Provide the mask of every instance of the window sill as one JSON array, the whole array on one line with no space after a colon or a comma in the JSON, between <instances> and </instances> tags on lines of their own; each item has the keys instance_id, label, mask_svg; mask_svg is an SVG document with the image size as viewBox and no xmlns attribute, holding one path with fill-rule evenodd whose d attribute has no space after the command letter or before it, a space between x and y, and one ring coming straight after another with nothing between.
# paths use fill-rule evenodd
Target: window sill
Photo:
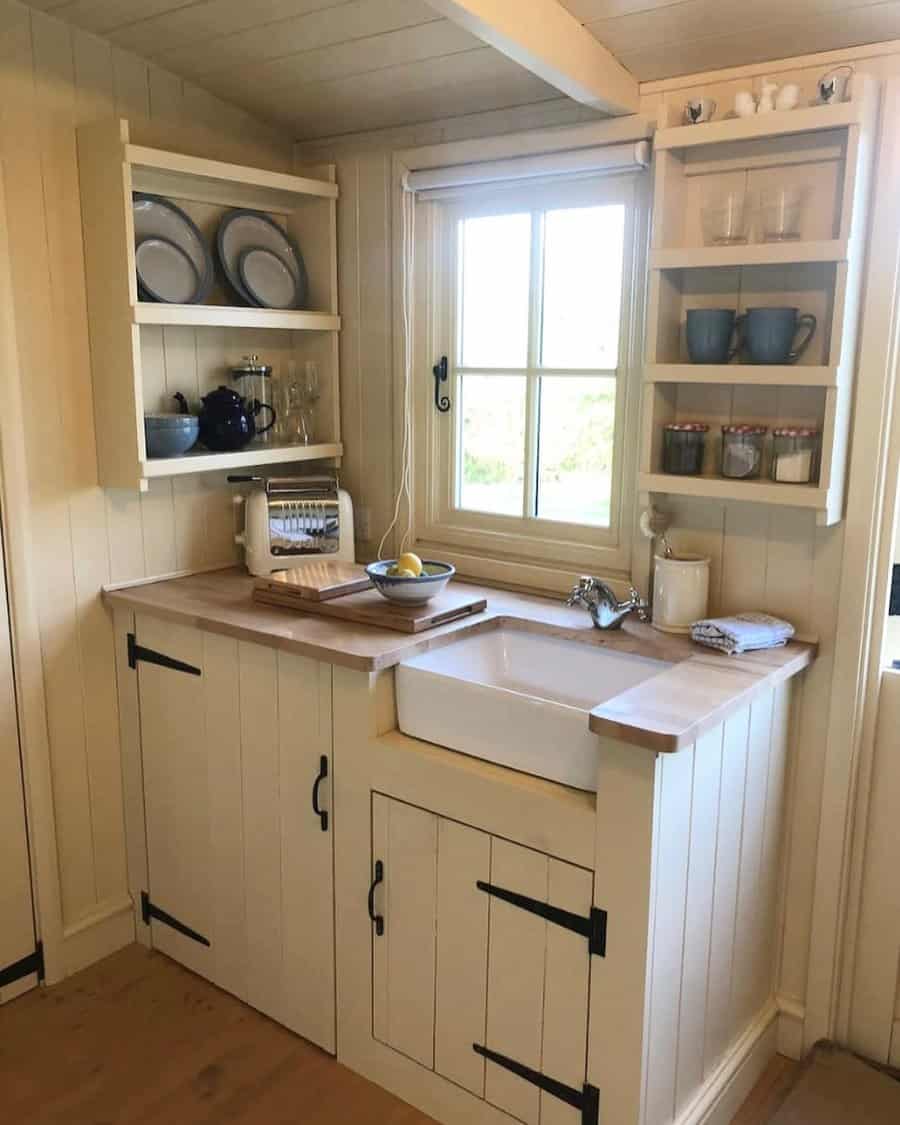
<instances>
[{"instance_id":1,"label":"window sill","mask_svg":"<svg viewBox=\"0 0 900 1125\"><path fill-rule=\"evenodd\" d=\"M518 561L469 553L444 545L418 539L412 549L422 557L447 562L455 566L460 577L508 591L547 597L567 595L585 570L572 569L561 563L557 565ZM600 577L609 584L619 598L628 597L631 586L630 573L603 567L597 570L596 577Z\"/></svg>"}]
</instances>

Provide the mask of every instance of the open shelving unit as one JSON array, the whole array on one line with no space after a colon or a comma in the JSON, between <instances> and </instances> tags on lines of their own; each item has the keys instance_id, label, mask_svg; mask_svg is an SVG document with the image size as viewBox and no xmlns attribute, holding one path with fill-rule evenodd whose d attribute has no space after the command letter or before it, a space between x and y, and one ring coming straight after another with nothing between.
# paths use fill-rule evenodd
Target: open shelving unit
<instances>
[{"instance_id":1,"label":"open shelving unit","mask_svg":"<svg viewBox=\"0 0 900 1125\"><path fill-rule=\"evenodd\" d=\"M674 107L662 107L655 142L653 239L651 248L642 444L639 485L644 503L657 494L752 502L815 510L817 523L830 526L842 518L872 149L875 91L867 76L855 76L851 100L834 106L817 106L688 126L674 123ZM685 344L685 317L691 307L730 307L741 313L750 307L791 305L817 317L817 331L808 349L794 366L756 366L736 360L726 365L691 365ZM732 423L817 426L823 434L819 483L804 485L726 479L718 475L721 425ZM760 242L754 225L746 245L704 246L701 215L706 202L727 189L743 189L752 200L763 187L782 184L802 187L807 194L799 240L784 242ZM663 425L676 421L700 421L711 426L702 476L672 476L662 471Z\"/></svg>"},{"instance_id":2,"label":"open shelving unit","mask_svg":"<svg viewBox=\"0 0 900 1125\"><path fill-rule=\"evenodd\" d=\"M338 312L336 202L339 194L332 165L316 168L316 176L299 176L231 164L132 143L129 121L109 118L77 130L99 479L102 486L146 490L153 478L327 459L334 465L341 456L338 368ZM289 232L301 250L309 278L309 309L273 310L238 305L217 269L216 283L206 303L194 305L161 304L139 299L135 273L132 192L150 192L171 199L194 220L211 251L222 215L232 207L264 211ZM172 409L172 394L181 390L195 409L205 392L229 381L229 369L248 353L256 353L278 373L312 359L319 365L320 395L315 418L316 445L252 445L236 453L211 453L199 448L180 458L151 459L146 456L143 414Z\"/></svg>"}]
</instances>

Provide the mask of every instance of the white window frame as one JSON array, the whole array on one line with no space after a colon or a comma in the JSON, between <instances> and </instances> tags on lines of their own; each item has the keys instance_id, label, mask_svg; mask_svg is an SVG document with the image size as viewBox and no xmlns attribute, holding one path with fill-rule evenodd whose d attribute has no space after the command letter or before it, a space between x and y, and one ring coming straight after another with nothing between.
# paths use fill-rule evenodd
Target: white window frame
<instances>
[{"instance_id":1,"label":"white window frame","mask_svg":"<svg viewBox=\"0 0 900 1125\"><path fill-rule=\"evenodd\" d=\"M576 574L589 572L627 581L631 562L637 463L644 310L641 280L646 268L649 218L649 173L628 171L621 174L550 181L537 190L572 199L593 190L597 202L626 201L626 231L617 388L611 528L479 513L453 508L453 475L445 470L454 462L457 427L454 409L446 416L435 410L431 366L444 354L455 368L455 343L452 339L453 308L435 298L443 291L456 299L453 265L456 224L451 217L457 202L451 198L425 199L415 204L412 298L412 352L413 544L422 556L444 558L472 577L555 591L567 588ZM395 182L399 188L408 169L515 154L516 138L495 138L486 142L464 142L397 154L394 161ZM535 199L535 185L494 184L480 189L462 188L458 197L496 211L517 197ZM622 121L570 129L583 144L597 144L613 124L615 141L647 135L645 122L635 118L626 129ZM401 279L394 293L397 329L402 329ZM531 133L524 139L533 152L541 146L541 137ZM442 387L455 404L458 393L454 380ZM398 352L398 375L405 359L402 342ZM400 206L394 211L399 234ZM543 143L552 151L552 133Z\"/></svg>"}]
</instances>

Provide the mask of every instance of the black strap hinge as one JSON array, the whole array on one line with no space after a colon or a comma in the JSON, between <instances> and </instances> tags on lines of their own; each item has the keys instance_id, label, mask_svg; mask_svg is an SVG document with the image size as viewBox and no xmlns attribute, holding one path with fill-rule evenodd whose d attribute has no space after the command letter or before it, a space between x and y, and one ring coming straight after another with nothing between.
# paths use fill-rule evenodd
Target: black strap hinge
<instances>
[{"instance_id":1,"label":"black strap hinge","mask_svg":"<svg viewBox=\"0 0 900 1125\"><path fill-rule=\"evenodd\" d=\"M580 1111L582 1125L598 1125L599 1117L599 1089L585 1082L581 1090L567 1085L508 1057L476 1043L472 1048L477 1054L507 1070L552 1096Z\"/></svg>"},{"instance_id":2,"label":"black strap hinge","mask_svg":"<svg viewBox=\"0 0 900 1125\"><path fill-rule=\"evenodd\" d=\"M141 891L141 916L145 925L149 925L152 919L166 925L187 937L209 948L211 944L208 939L156 905L152 903L147 892Z\"/></svg>"},{"instance_id":3,"label":"black strap hinge","mask_svg":"<svg viewBox=\"0 0 900 1125\"><path fill-rule=\"evenodd\" d=\"M479 880L475 883L479 890L519 908L537 915L554 924L579 934L588 940L590 954L601 957L606 956L607 922L607 911L592 906L589 916L586 917L498 886Z\"/></svg>"},{"instance_id":4,"label":"black strap hinge","mask_svg":"<svg viewBox=\"0 0 900 1125\"><path fill-rule=\"evenodd\" d=\"M6 987L32 974L36 974L39 981L43 981L45 977L44 957L42 942L37 942L34 952L0 970L0 988Z\"/></svg>"},{"instance_id":5,"label":"black strap hinge","mask_svg":"<svg viewBox=\"0 0 900 1125\"><path fill-rule=\"evenodd\" d=\"M135 669L139 661L154 664L161 667L198 676L202 674L199 668L138 644L134 633L128 633L127 637L128 655L128 664L131 669Z\"/></svg>"}]
</instances>

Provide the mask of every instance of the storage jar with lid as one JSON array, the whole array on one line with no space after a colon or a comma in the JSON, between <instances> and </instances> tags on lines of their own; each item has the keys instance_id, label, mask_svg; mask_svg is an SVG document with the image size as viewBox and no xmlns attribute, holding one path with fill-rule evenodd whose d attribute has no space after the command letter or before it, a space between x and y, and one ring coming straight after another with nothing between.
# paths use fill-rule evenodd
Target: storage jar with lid
<instances>
[{"instance_id":1,"label":"storage jar with lid","mask_svg":"<svg viewBox=\"0 0 900 1125\"><path fill-rule=\"evenodd\" d=\"M703 467L706 434L709 428L707 424L695 422L668 423L664 426L663 469L665 473L680 475L698 475L702 473Z\"/></svg>"},{"instance_id":2,"label":"storage jar with lid","mask_svg":"<svg viewBox=\"0 0 900 1125\"><path fill-rule=\"evenodd\" d=\"M789 483L816 483L819 477L821 444L821 435L817 429L801 427L781 427L773 430L773 454L771 468L771 479L776 482Z\"/></svg>"},{"instance_id":3,"label":"storage jar with lid","mask_svg":"<svg viewBox=\"0 0 900 1125\"><path fill-rule=\"evenodd\" d=\"M723 425L722 435L721 476L732 479L755 479L761 477L764 442L768 429L764 425Z\"/></svg>"}]
</instances>

